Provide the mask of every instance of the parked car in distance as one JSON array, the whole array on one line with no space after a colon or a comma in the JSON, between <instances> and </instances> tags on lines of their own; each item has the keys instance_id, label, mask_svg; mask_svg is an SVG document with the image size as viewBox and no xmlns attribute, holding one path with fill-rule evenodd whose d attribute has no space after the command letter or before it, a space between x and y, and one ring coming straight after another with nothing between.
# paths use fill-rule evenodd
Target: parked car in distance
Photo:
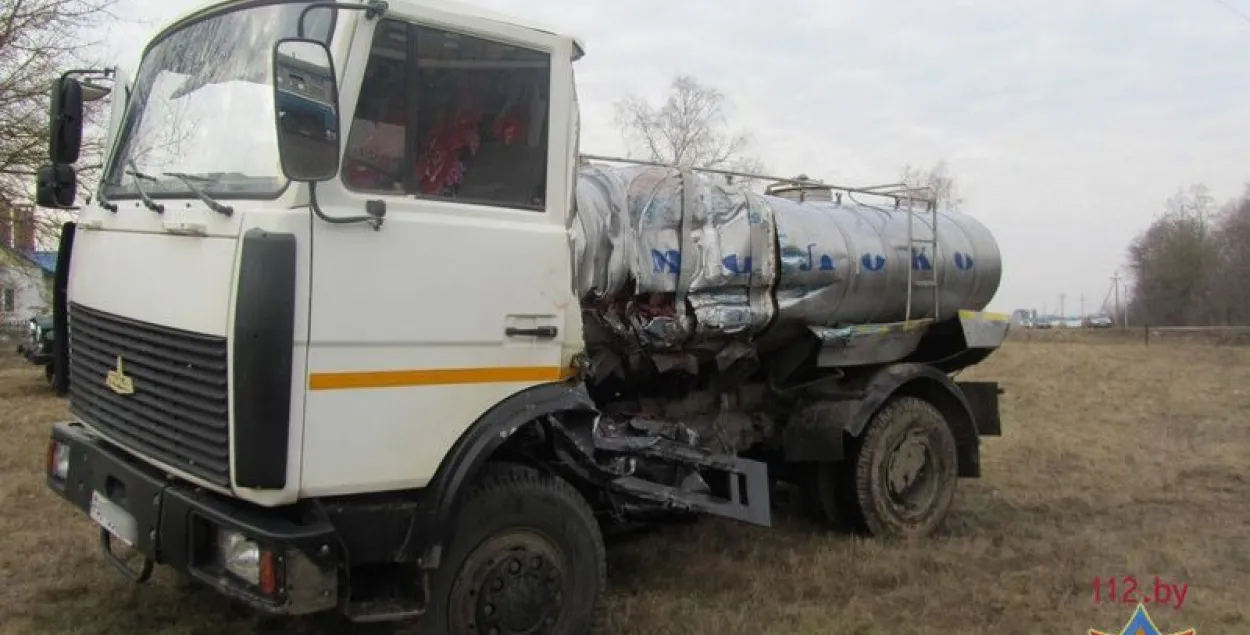
<instances>
[{"instance_id":1,"label":"parked car in distance","mask_svg":"<svg viewBox=\"0 0 1250 635\"><path fill-rule=\"evenodd\" d=\"M1109 316L1103 315L1098 315L1085 318L1083 325L1088 328L1108 328L1113 326L1113 322Z\"/></svg>"},{"instance_id":2,"label":"parked car in distance","mask_svg":"<svg viewBox=\"0 0 1250 635\"><path fill-rule=\"evenodd\" d=\"M32 364L44 366L45 379L50 386L54 379L53 350L54 340L53 319L51 315L32 317L28 323L29 340L17 346L17 352Z\"/></svg>"}]
</instances>

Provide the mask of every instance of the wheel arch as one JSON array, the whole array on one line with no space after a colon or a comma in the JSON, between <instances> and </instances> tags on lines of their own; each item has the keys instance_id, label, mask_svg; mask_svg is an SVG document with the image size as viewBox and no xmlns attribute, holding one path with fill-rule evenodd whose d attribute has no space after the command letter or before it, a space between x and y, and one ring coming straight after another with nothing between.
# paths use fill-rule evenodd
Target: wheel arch
<instances>
[{"instance_id":1,"label":"wheel arch","mask_svg":"<svg viewBox=\"0 0 1250 635\"><path fill-rule=\"evenodd\" d=\"M970 405L960 388L942 371L927 364L903 363L882 367L862 383L860 398L855 400L813 404L795 415L783 432L783 449L787 460L797 462L838 461L844 458L848 441L860 438L877 413L896 396L912 396L923 399L936 407L950 427L956 441L960 477L980 477L979 439Z\"/></svg>"},{"instance_id":2,"label":"wheel arch","mask_svg":"<svg viewBox=\"0 0 1250 635\"><path fill-rule=\"evenodd\" d=\"M426 504L416 518L408 548L409 556L419 556L425 568L438 568L444 549L445 529L454 515L460 496L488 462L504 447L517 431L532 425L551 415L566 416L575 413L592 414L598 411L582 383L574 381L538 384L522 390L497 403L465 430L444 457L426 489ZM417 549L424 553L411 553Z\"/></svg>"}]
</instances>

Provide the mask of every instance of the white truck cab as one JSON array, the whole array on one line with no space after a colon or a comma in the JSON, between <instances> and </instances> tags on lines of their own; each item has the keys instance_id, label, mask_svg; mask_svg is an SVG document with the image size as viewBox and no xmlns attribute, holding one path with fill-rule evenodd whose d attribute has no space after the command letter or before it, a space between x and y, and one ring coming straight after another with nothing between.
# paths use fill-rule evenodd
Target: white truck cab
<instances>
[{"instance_id":1,"label":"white truck cab","mask_svg":"<svg viewBox=\"0 0 1250 635\"><path fill-rule=\"evenodd\" d=\"M956 347L812 375L847 383L848 397L797 386L771 416L794 423L764 432L751 451L710 450L679 434L608 435L611 397L592 388L575 247L579 121L573 66L584 50L578 40L442 0L339 2L237 0L211 4L174 22L147 44L140 65L116 107L99 194L62 231L54 316L58 389L68 397L75 420L54 425L48 452L48 485L98 523L106 556L126 574L145 581L155 563L170 566L266 612L297 614L337 609L359 621L418 619L437 633L586 633L606 581L600 525L673 513L707 513L768 525L773 481L802 483L815 514L834 526L853 515L870 534L926 534L946 515L955 476L978 476L977 437L998 434L996 383L955 383L946 376L951 350L975 363L1002 341L1006 321L990 314L961 310L935 338L957 338ZM874 459L876 430L899 436L912 419L926 433L941 476L920 510L891 512L869 500L894 474L865 475L837 467ZM39 175L39 205L73 209L83 84L67 73L54 89L51 162ZM124 565L114 548L123 543L144 556L139 570ZM678 471L632 471L647 461L667 462Z\"/></svg>"}]
</instances>

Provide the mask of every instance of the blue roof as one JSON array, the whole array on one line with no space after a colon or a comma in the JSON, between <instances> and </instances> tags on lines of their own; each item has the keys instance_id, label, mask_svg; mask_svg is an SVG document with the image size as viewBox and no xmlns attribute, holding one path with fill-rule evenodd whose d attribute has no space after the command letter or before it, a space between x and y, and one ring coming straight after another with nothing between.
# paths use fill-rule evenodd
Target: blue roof
<instances>
[{"instance_id":1,"label":"blue roof","mask_svg":"<svg viewBox=\"0 0 1250 635\"><path fill-rule=\"evenodd\" d=\"M58 251L36 251L32 253L32 258L45 273L50 274L55 274L58 256Z\"/></svg>"},{"instance_id":2,"label":"blue roof","mask_svg":"<svg viewBox=\"0 0 1250 635\"><path fill-rule=\"evenodd\" d=\"M20 254L39 267L46 275L51 275L55 274L58 255L58 251L27 251Z\"/></svg>"}]
</instances>

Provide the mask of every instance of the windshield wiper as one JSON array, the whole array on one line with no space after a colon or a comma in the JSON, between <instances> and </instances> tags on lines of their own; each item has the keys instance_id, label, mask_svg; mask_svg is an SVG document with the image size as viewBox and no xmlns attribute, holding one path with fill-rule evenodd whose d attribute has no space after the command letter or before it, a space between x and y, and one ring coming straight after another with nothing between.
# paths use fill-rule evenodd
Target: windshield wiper
<instances>
[{"instance_id":1,"label":"windshield wiper","mask_svg":"<svg viewBox=\"0 0 1250 635\"><path fill-rule=\"evenodd\" d=\"M215 180L179 172L163 172L163 176L169 176L177 178L183 182L193 193L211 209L228 217L232 215L233 209L231 206L220 203L209 196L201 189L194 184L195 180L206 181L211 181Z\"/></svg>"},{"instance_id":2,"label":"windshield wiper","mask_svg":"<svg viewBox=\"0 0 1250 635\"><path fill-rule=\"evenodd\" d=\"M153 200L139 184L140 179L154 182L158 180L154 177L146 174L138 170L132 158L128 162L130 169L126 171L134 180L135 188L141 199L146 207L151 210L160 213L164 213L164 206Z\"/></svg>"},{"instance_id":3,"label":"windshield wiper","mask_svg":"<svg viewBox=\"0 0 1250 635\"><path fill-rule=\"evenodd\" d=\"M100 206L104 209L111 212L116 213L119 209L117 204L110 201L103 192L105 188L101 187L97 193L97 200Z\"/></svg>"}]
</instances>

